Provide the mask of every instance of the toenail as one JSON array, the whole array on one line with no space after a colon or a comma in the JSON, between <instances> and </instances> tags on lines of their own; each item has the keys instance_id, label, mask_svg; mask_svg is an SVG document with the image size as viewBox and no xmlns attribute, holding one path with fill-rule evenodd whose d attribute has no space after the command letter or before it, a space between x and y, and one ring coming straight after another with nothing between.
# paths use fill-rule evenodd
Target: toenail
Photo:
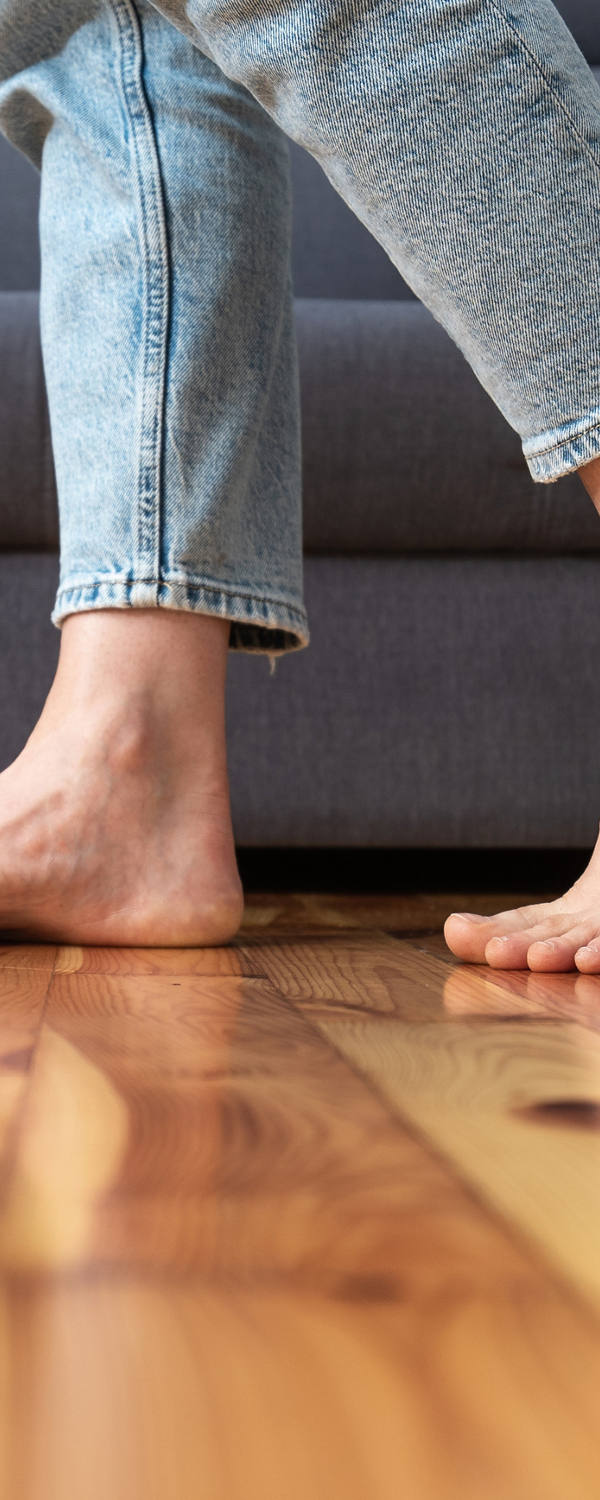
<instances>
[{"instance_id":1,"label":"toenail","mask_svg":"<svg viewBox=\"0 0 600 1500\"><path fill-rule=\"evenodd\" d=\"M536 946L548 948L550 950L555 950L557 943L553 940L540 940L531 945Z\"/></svg>"},{"instance_id":2,"label":"toenail","mask_svg":"<svg viewBox=\"0 0 600 1500\"><path fill-rule=\"evenodd\" d=\"M454 917L457 917L462 920L471 923L476 923L485 921L487 919L479 915L462 912L457 912L450 914Z\"/></svg>"},{"instance_id":3,"label":"toenail","mask_svg":"<svg viewBox=\"0 0 600 1500\"><path fill-rule=\"evenodd\" d=\"M598 954L598 946L594 943L585 945L578 949L576 956L579 956L585 954L591 954L595 956Z\"/></svg>"},{"instance_id":4,"label":"toenail","mask_svg":"<svg viewBox=\"0 0 600 1500\"><path fill-rule=\"evenodd\" d=\"M510 941L510 937L507 935L503 936L498 936L494 937L489 941L492 943L501 944L505 944Z\"/></svg>"}]
</instances>

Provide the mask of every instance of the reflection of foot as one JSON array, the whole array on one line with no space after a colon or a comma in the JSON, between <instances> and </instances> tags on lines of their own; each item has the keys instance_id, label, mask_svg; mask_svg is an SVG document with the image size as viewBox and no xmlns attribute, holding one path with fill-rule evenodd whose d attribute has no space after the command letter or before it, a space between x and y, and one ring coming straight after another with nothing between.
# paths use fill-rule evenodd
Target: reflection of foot
<instances>
[{"instance_id":1,"label":"reflection of foot","mask_svg":"<svg viewBox=\"0 0 600 1500\"><path fill-rule=\"evenodd\" d=\"M564 896L554 901L485 917L464 913L453 914L446 921L444 932L448 946L459 959L486 964L498 969L531 969L537 971L564 971L576 968L585 973L600 973L600 835L593 854L585 872Z\"/></svg>"},{"instance_id":2,"label":"reflection of foot","mask_svg":"<svg viewBox=\"0 0 600 1500\"><path fill-rule=\"evenodd\" d=\"M39 724L18 759L0 777L0 928L7 933L72 943L168 946L220 945L233 937L241 919L243 902L232 837L218 682L210 696L200 675L196 635L191 649L185 624L158 625L173 653L150 686L136 655L137 621L126 635L136 671L130 673L126 662L100 679L86 660L87 679L79 676L79 640L89 632L80 622L89 616L77 618L76 630L64 630L78 660L68 652ZM175 632L188 651L186 686L172 681L177 675ZM89 629L93 645L109 650L108 627L96 617ZM212 638L211 655L220 651Z\"/></svg>"}]
</instances>

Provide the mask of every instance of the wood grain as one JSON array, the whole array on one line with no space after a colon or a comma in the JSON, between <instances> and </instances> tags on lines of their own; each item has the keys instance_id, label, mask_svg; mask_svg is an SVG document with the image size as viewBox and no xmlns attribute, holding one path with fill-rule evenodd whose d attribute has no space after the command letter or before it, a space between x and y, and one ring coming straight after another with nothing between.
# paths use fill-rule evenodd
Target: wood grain
<instances>
[{"instance_id":1,"label":"wood grain","mask_svg":"<svg viewBox=\"0 0 600 1500\"><path fill-rule=\"evenodd\" d=\"M382 930L407 936L422 929L439 931L448 915L453 911L465 910L487 914L493 914L506 908L549 899L548 893L512 893L507 897L503 892L479 893L449 891L438 893L385 892L364 894L341 892L251 892L247 897L242 935L279 934L307 936L317 932L367 931Z\"/></svg>"},{"instance_id":2,"label":"wood grain","mask_svg":"<svg viewBox=\"0 0 600 1500\"><path fill-rule=\"evenodd\" d=\"M393 1014L400 997L403 1007L413 1003L418 1015L422 1015L424 1006L433 1014L439 1014L440 974L439 962L381 933L365 935L352 932L344 936L318 934L293 940L279 937L267 942L248 943L240 948L246 970L267 977L280 994L293 1001L303 1001L306 1009L325 1000L334 1005Z\"/></svg>"},{"instance_id":3,"label":"wood grain","mask_svg":"<svg viewBox=\"0 0 600 1500\"><path fill-rule=\"evenodd\" d=\"M237 975L252 971L244 966L242 949L234 945L217 949L203 948L118 948L91 946L66 946L58 948L54 971L58 974L153 975L203 975L208 976Z\"/></svg>"},{"instance_id":4,"label":"wood grain","mask_svg":"<svg viewBox=\"0 0 600 1500\"><path fill-rule=\"evenodd\" d=\"M444 982L443 999L445 1012L458 1017L496 1017L503 1020L512 1017L553 1020L560 1019L574 1021L595 1031L600 1030L600 1004L598 976L569 973L537 973L526 971L492 971L485 967L456 964Z\"/></svg>"},{"instance_id":5,"label":"wood grain","mask_svg":"<svg viewBox=\"0 0 600 1500\"><path fill-rule=\"evenodd\" d=\"M359 1303L235 1288L220 1290L191 1279L182 1284L151 1280L96 1277L64 1285L18 1285L12 1294L6 1325L12 1372L10 1399L0 1414L7 1459L6 1494L24 1500L198 1500L256 1500L283 1495L290 1500L396 1500L405 1494L423 1500L594 1500L598 1493L597 1348L588 1328L547 1295L508 1299L500 1290L483 1298L455 1291L419 1304Z\"/></svg>"},{"instance_id":6,"label":"wood grain","mask_svg":"<svg viewBox=\"0 0 600 1500\"><path fill-rule=\"evenodd\" d=\"M268 920L250 925L226 951L59 949L54 977L23 960L0 973L0 1102L4 1072L15 1091L5 1109L5 1176L0 1178L0 1492L10 1500L280 1500L398 1500L596 1500L600 1487L598 1274L595 1269L600 1138L600 1047L594 1006L600 983L567 976L498 975L449 963L438 948L430 901L301 897L255 908Z\"/></svg>"},{"instance_id":7,"label":"wood grain","mask_svg":"<svg viewBox=\"0 0 600 1500\"><path fill-rule=\"evenodd\" d=\"M441 1265L446 1276L469 1285L481 1275L488 1287L497 1274L519 1281L524 1267L508 1236L499 1234L460 1186L419 1143L393 1123L383 1105L316 1032L262 980L77 975L57 975L52 984L0 1235L0 1263L9 1271L104 1266L200 1270L210 1277L292 1278L296 1284L341 1294L368 1283L383 1295L439 1283Z\"/></svg>"},{"instance_id":8,"label":"wood grain","mask_svg":"<svg viewBox=\"0 0 600 1500\"><path fill-rule=\"evenodd\" d=\"M48 975L52 972L57 950L54 945L36 944L22 944L0 943L0 971L7 969L14 969L39 970Z\"/></svg>"},{"instance_id":9,"label":"wood grain","mask_svg":"<svg viewBox=\"0 0 600 1500\"><path fill-rule=\"evenodd\" d=\"M14 1129L18 1114L25 1097L26 1086L33 1062L35 1046L39 1034L49 980L44 971L23 965L20 969L5 969L0 976L0 1192L10 1167L14 1151Z\"/></svg>"},{"instance_id":10,"label":"wood grain","mask_svg":"<svg viewBox=\"0 0 600 1500\"><path fill-rule=\"evenodd\" d=\"M490 1205L531 1238L573 1284L600 1305L600 1261L595 1251L600 1235L600 1038L590 1027L557 1019L558 978L565 979L563 1015L573 990L572 976L555 976L555 984L537 986L538 1007L547 991L554 1003L541 1020L515 1019L515 976L487 977L490 971L451 970L437 958L400 943L392 976L387 968L389 1003L385 1016L377 996L371 1005L368 982L362 986L362 1008L353 991L349 1004L301 1000L299 972L308 975L310 943L294 948L296 1003L306 1007L314 1024L397 1112L443 1154ZM273 946L269 954L272 982L290 987L290 968L285 947ZM387 959L388 943L373 939L372 968L378 975ZM331 989L334 996L339 963L331 959ZM327 967L327 943L321 947L321 968ZM588 981L585 991L589 1011L593 997ZM485 1019L490 998L494 1008L491 1019ZM474 1014L479 995L483 1015ZM419 1002L419 970L424 974Z\"/></svg>"}]
</instances>

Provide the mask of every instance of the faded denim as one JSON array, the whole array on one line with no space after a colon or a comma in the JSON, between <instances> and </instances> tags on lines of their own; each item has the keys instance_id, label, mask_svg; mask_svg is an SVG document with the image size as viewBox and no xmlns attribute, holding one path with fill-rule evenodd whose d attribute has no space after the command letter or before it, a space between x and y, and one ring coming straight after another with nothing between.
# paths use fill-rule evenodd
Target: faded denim
<instances>
[{"instance_id":1,"label":"faded denim","mask_svg":"<svg viewBox=\"0 0 600 1500\"><path fill-rule=\"evenodd\" d=\"M43 170L40 221L42 249L41 326L61 515L61 580L52 620L92 607L168 606L230 617L233 648L277 652L306 644L308 632L302 597L299 403L290 266L290 196L286 134L307 148L459 347L520 439L533 478L546 483L600 454L600 91L576 44L549 0L150 0L0 0L0 123L4 132Z\"/></svg>"}]
</instances>

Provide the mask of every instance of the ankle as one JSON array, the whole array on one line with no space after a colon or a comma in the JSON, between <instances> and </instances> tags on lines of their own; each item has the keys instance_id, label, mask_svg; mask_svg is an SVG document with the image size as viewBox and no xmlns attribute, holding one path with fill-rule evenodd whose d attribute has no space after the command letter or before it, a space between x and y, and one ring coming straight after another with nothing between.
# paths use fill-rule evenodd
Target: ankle
<instances>
[{"instance_id":1,"label":"ankle","mask_svg":"<svg viewBox=\"0 0 600 1500\"><path fill-rule=\"evenodd\" d=\"M590 463L582 467L578 470L581 479L597 510L600 512L600 457L595 459Z\"/></svg>"},{"instance_id":2,"label":"ankle","mask_svg":"<svg viewBox=\"0 0 600 1500\"><path fill-rule=\"evenodd\" d=\"M189 701L224 687L226 672L230 622L210 616L159 608L153 609L102 610L88 611L68 616L62 627L57 681L65 691L69 690L88 702L100 695L153 695L166 700Z\"/></svg>"},{"instance_id":3,"label":"ankle","mask_svg":"<svg viewBox=\"0 0 600 1500\"><path fill-rule=\"evenodd\" d=\"M115 768L139 770L156 761L215 770L225 766L225 690L229 621L168 610L101 610L68 617L63 627L59 662L56 676L34 736L39 739L59 730L87 743L109 747Z\"/></svg>"},{"instance_id":4,"label":"ankle","mask_svg":"<svg viewBox=\"0 0 600 1500\"><path fill-rule=\"evenodd\" d=\"M104 704L100 714L86 728L86 739L92 754L100 757L116 782L129 783L137 789L159 783L162 789L186 804L200 795L204 808L208 802L229 807L229 795L224 724L213 725L194 712L176 712L153 699L138 699L136 703Z\"/></svg>"}]
</instances>

